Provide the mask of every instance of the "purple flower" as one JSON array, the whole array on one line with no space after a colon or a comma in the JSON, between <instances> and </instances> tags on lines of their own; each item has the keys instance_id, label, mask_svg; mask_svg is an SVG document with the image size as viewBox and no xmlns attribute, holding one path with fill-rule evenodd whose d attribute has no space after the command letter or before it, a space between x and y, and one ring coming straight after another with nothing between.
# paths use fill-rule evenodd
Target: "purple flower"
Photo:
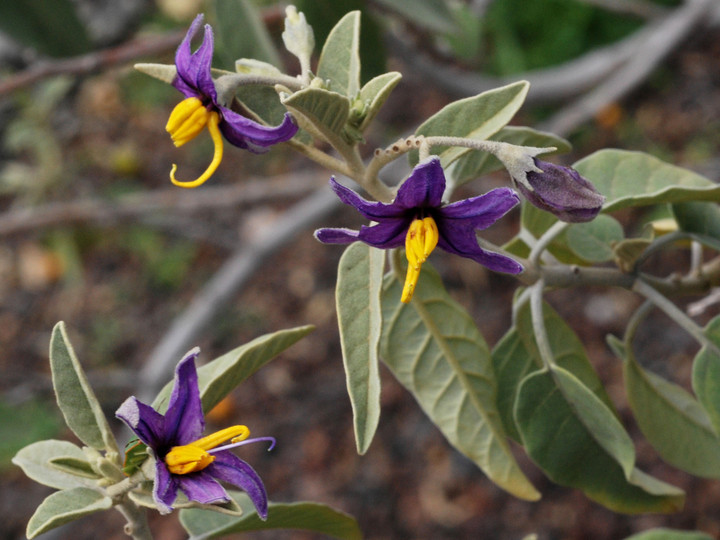
<instances>
[{"instance_id":1,"label":"purple flower","mask_svg":"<svg viewBox=\"0 0 720 540\"><path fill-rule=\"evenodd\" d=\"M572 168L556 165L533 158L534 165L538 170L525 171L525 181L520 178L514 178L516 186L530 203L541 209L552 213L562 221L569 222L586 222L594 219L601 209L605 199L593 185Z\"/></svg>"},{"instance_id":2,"label":"purple flower","mask_svg":"<svg viewBox=\"0 0 720 540\"><path fill-rule=\"evenodd\" d=\"M264 126L235 112L219 102L216 87L211 75L211 64L214 45L211 25L205 25L203 42L195 52L191 52L190 43L202 23L203 15L199 14L195 19L177 50L175 58L177 75L171 84L187 98L175 107L171 114L166 127L176 146L181 146L198 135L207 126L215 146L214 157L207 170L195 181L181 182L175 179L176 164L170 174L173 183L182 187L196 187L205 182L216 170L222 158L223 150L222 135L231 144L258 153L277 143L286 141L292 138L299 129L288 112L285 116L283 122L277 127Z\"/></svg>"},{"instance_id":3,"label":"purple flower","mask_svg":"<svg viewBox=\"0 0 720 540\"><path fill-rule=\"evenodd\" d=\"M174 383L166 414L162 415L151 407L139 401L133 396L127 399L116 412L116 416L125 422L141 441L149 447L156 462L153 496L160 513L170 513L179 489L191 500L205 504L226 502L231 499L218 481L223 481L241 488L248 494L261 518L266 520L268 508L267 494L259 476L248 464L234 455L229 449L241 445L259 441L271 441L271 450L276 441L271 437L248 439L249 431L246 426L234 426L201 438L204 427L204 420L195 363L199 350L195 349L187 354L176 367ZM228 441L227 445L219 446Z\"/></svg>"},{"instance_id":4,"label":"purple flower","mask_svg":"<svg viewBox=\"0 0 720 540\"><path fill-rule=\"evenodd\" d=\"M475 231L489 227L519 202L517 194L509 188L497 188L483 195L444 205L441 199L445 189L446 181L439 159L433 157L418 164L404 183L400 186L393 203L369 202L363 199L355 192L331 179L330 184L343 203L352 205L364 216L377 224L362 227L359 231L345 229L327 228L316 230L315 237L322 242L344 244L359 240L376 248L389 249L405 245L409 265L401 301L406 303L411 300L419 275L421 265L436 246L448 252L472 259L492 270L514 274L522 272L522 266L509 257L482 249L478 244Z\"/></svg>"}]
</instances>

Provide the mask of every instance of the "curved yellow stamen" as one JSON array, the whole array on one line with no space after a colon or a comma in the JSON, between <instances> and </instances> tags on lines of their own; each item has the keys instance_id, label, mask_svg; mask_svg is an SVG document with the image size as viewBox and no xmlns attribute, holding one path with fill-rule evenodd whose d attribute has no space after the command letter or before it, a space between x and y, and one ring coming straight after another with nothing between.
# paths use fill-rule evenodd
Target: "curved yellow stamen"
<instances>
[{"instance_id":1,"label":"curved yellow stamen","mask_svg":"<svg viewBox=\"0 0 720 540\"><path fill-rule=\"evenodd\" d=\"M214 153L212 161L208 167L202 175L196 179L191 181L180 181L175 178L175 173L177 169L177 165L173 164L170 174L171 182L175 185L186 188L193 188L201 185L210 178L218 167L223 157L223 146L222 137L218 125L220 121L220 115L215 111L209 111L207 121L207 126L214 144Z\"/></svg>"},{"instance_id":2,"label":"curved yellow stamen","mask_svg":"<svg viewBox=\"0 0 720 540\"><path fill-rule=\"evenodd\" d=\"M166 454L164 460L169 471L173 474L186 474L203 470L214 461L215 457L207 452L229 440L234 443L244 440L250 435L250 431L246 426L237 425L216 432L185 445L172 447L170 451Z\"/></svg>"},{"instance_id":3,"label":"curved yellow stamen","mask_svg":"<svg viewBox=\"0 0 720 540\"><path fill-rule=\"evenodd\" d=\"M406 255L408 262L408 268L401 298L401 302L407 303L411 300L419 278L422 263L425 262L438 243L439 237L439 232L436 223L432 217L426 217L423 219L416 219L411 223L406 236Z\"/></svg>"}]
</instances>

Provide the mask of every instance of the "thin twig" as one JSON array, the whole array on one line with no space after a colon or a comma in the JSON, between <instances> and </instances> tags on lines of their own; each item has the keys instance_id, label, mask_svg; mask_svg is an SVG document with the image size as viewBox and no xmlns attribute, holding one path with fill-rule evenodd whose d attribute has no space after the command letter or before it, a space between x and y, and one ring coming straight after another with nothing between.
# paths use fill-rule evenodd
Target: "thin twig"
<instances>
[{"instance_id":1,"label":"thin twig","mask_svg":"<svg viewBox=\"0 0 720 540\"><path fill-rule=\"evenodd\" d=\"M328 189L322 188L293 206L269 227L257 234L254 240L237 250L205 285L185 309L172 323L169 329L156 346L141 371L139 377L141 387L138 395L147 400L152 400L155 394L171 375L174 366L184 352L194 344L199 334L213 318L237 293L242 286L269 257L338 206L341 201Z\"/></svg>"},{"instance_id":2,"label":"thin twig","mask_svg":"<svg viewBox=\"0 0 720 540\"><path fill-rule=\"evenodd\" d=\"M0 237L60 225L94 222L113 223L130 220L140 216L155 216L158 212L167 211L190 213L254 204L264 201L273 201L301 196L315 187L325 183L326 175L314 172L275 176L271 179L244 180L231 186L207 187L190 192L175 188L125 195L113 200L90 199L70 202L56 202L42 206L12 210L0 215Z\"/></svg>"}]
</instances>

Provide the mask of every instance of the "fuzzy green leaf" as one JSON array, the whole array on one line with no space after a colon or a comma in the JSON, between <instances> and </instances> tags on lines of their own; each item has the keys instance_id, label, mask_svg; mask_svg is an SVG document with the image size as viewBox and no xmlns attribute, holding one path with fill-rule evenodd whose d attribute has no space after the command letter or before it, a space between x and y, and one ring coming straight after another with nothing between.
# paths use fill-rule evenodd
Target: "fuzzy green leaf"
<instances>
[{"instance_id":1,"label":"fuzzy green leaf","mask_svg":"<svg viewBox=\"0 0 720 540\"><path fill-rule=\"evenodd\" d=\"M460 137L481 140L486 140L503 128L512 118L522 105L529 89L529 82L521 81L503 87L487 91L472 97L462 99L449 104L424 122L416 131L415 135ZM437 146L433 146L432 152L440 156L442 166L446 167L472 150L468 148ZM415 165L418 160L418 152L408 153L411 165Z\"/></svg>"},{"instance_id":2,"label":"fuzzy green leaf","mask_svg":"<svg viewBox=\"0 0 720 540\"><path fill-rule=\"evenodd\" d=\"M14 464L21 468L28 477L37 482L58 489L94 486L95 482L88 479L71 474L54 466L50 462L54 460L68 460L85 461L86 457L82 450L71 442L56 440L47 440L34 443L25 447L18 452L12 460Z\"/></svg>"},{"instance_id":3,"label":"fuzzy green leaf","mask_svg":"<svg viewBox=\"0 0 720 540\"><path fill-rule=\"evenodd\" d=\"M370 124L377 114L379 110L385 102L392 91L402 78L401 74L397 72L389 72L378 76L367 82L361 89L359 94L359 98L366 106L363 118L358 128L362 133Z\"/></svg>"},{"instance_id":4,"label":"fuzzy green leaf","mask_svg":"<svg viewBox=\"0 0 720 540\"><path fill-rule=\"evenodd\" d=\"M351 98L355 97L360 88L360 58L359 54L360 32L360 11L352 11L344 16L331 31L326 40L318 64L317 75L328 83L329 89L342 95Z\"/></svg>"},{"instance_id":5,"label":"fuzzy green leaf","mask_svg":"<svg viewBox=\"0 0 720 540\"><path fill-rule=\"evenodd\" d=\"M588 497L616 512L631 514L649 512L675 512L683 506L684 494L681 490L651 477L634 468L634 450L629 437L610 410L574 376L562 368L557 367L550 371L535 372L524 379L520 387L515 412L515 419L525 448L532 460L556 483L582 490Z\"/></svg>"},{"instance_id":6,"label":"fuzzy green leaf","mask_svg":"<svg viewBox=\"0 0 720 540\"><path fill-rule=\"evenodd\" d=\"M78 487L53 493L42 502L28 522L26 533L27 537L31 539L45 532L69 522L99 511L108 509L112 507L112 499L93 489L82 487Z\"/></svg>"},{"instance_id":7,"label":"fuzzy green leaf","mask_svg":"<svg viewBox=\"0 0 720 540\"><path fill-rule=\"evenodd\" d=\"M315 137L328 142L335 148L346 148L348 145L343 135L349 115L350 105L348 98L338 93L316 88L306 88L287 97L282 100L283 105L293 114L300 127Z\"/></svg>"},{"instance_id":8,"label":"fuzzy green leaf","mask_svg":"<svg viewBox=\"0 0 720 540\"><path fill-rule=\"evenodd\" d=\"M704 345L696 356L693 363L692 380L693 390L707 413L716 433L720 433L720 355ZM720 317L714 317L703 330L705 334L711 342L720 348Z\"/></svg>"},{"instance_id":9,"label":"fuzzy green leaf","mask_svg":"<svg viewBox=\"0 0 720 540\"><path fill-rule=\"evenodd\" d=\"M467 312L451 298L443 286L439 275L425 262L412 301L408 304L401 303L400 298L403 284L393 275L386 276L382 299L383 309L383 334L381 340L381 356L397 378L415 397L424 411L443 433L449 442L478 465L493 482L518 497L528 500L538 500L539 494L519 468L511 452L496 405L496 382L489 351L485 341Z\"/></svg>"},{"instance_id":10,"label":"fuzzy green leaf","mask_svg":"<svg viewBox=\"0 0 720 540\"><path fill-rule=\"evenodd\" d=\"M98 450L105 450L118 454L118 447L101 407L74 352L67 335L64 323L60 321L53 329L50 345L50 363L52 374L52 379L58 404L68 425L82 442L87 445Z\"/></svg>"},{"instance_id":11,"label":"fuzzy green leaf","mask_svg":"<svg viewBox=\"0 0 720 540\"><path fill-rule=\"evenodd\" d=\"M285 503L269 503L268 516L266 522L260 519L246 494L234 491L228 491L232 498L244 509L242 517L233 517L208 510L192 509L185 509L180 512L180 523L191 536L191 540L202 540L223 537L229 534L265 530L290 529L303 530L326 535L343 540L359 540L363 536L356 521L353 517L322 504L309 502Z\"/></svg>"},{"instance_id":12,"label":"fuzzy green leaf","mask_svg":"<svg viewBox=\"0 0 720 540\"><path fill-rule=\"evenodd\" d=\"M708 236L716 239L720 239L720 208L716 203L693 202L686 202L672 205L673 214L681 230Z\"/></svg>"},{"instance_id":13,"label":"fuzzy green leaf","mask_svg":"<svg viewBox=\"0 0 720 540\"><path fill-rule=\"evenodd\" d=\"M599 151L575 163L574 168L593 184L607 199L602 211L607 212L630 206L641 206L665 203L676 203L688 201L720 201L720 187L712 181L689 170L666 163L648 154L621 150L608 149Z\"/></svg>"},{"instance_id":14,"label":"fuzzy green leaf","mask_svg":"<svg viewBox=\"0 0 720 540\"><path fill-rule=\"evenodd\" d=\"M579 257L590 262L604 262L612 260L614 256L613 248L615 244L621 242L624 237L623 229L620 223L612 217L605 215L600 215L590 222L574 224L569 227L566 232L567 246Z\"/></svg>"},{"instance_id":15,"label":"fuzzy green leaf","mask_svg":"<svg viewBox=\"0 0 720 540\"><path fill-rule=\"evenodd\" d=\"M348 391L352 406L355 434L358 453L362 454L366 452L372 440L380 418L380 377L378 367L378 350L382 324L382 316L380 298L382 287L385 256L383 251L355 242L347 248L339 262L336 292L336 301L338 321Z\"/></svg>"},{"instance_id":16,"label":"fuzzy green leaf","mask_svg":"<svg viewBox=\"0 0 720 540\"><path fill-rule=\"evenodd\" d=\"M91 479L97 479L101 478L101 475L94 471L89 462L85 460L78 459L74 457L63 456L61 457L54 458L48 461L49 465L59 470L75 476L78 476Z\"/></svg>"},{"instance_id":17,"label":"fuzzy green leaf","mask_svg":"<svg viewBox=\"0 0 720 540\"><path fill-rule=\"evenodd\" d=\"M269 361L286 349L314 330L314 326L309 325L291 329L283 330L261 336L229 352L198 368L199 386L204 412L208 412L241 383ZM160 412L165 411L172 386L171 380L160 392L153 403L153 407Z\"/></svg>"},{"instance_id":18,"label":"fuzzy green leaf","mask_svg":"<svg viewBox=\"0 0 720 540\"><path fill-rule=\"evenodd\" d=\"M624 350L624 374L627 396L637 422L644 435L665 461L689 473L706 478L720 478L720 441L707 415L700 404L684 389L644 369L640 366L631 350L627 346Z\"/></svg>"}]
</instances>

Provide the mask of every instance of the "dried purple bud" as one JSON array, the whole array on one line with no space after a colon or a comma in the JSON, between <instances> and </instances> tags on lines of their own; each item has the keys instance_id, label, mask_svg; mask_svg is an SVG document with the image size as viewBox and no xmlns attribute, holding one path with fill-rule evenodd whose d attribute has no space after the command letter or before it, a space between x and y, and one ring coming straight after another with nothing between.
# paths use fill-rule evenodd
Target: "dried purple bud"
<instances>
[{"instance_id":1,"label":"dried purple bud","mask_svg":"<svg viewBox=\"0 0 720 540\"><path fill-rule=\"evenodd\" d=\"M550 212L563 222L585 222L593 220L601 209L605 199L593 185L572 168L556 165L533 158L536 170L527 171L524 180L515 178L516 187L530 203L543 210Z\"/></svg>"}]
</instances>

